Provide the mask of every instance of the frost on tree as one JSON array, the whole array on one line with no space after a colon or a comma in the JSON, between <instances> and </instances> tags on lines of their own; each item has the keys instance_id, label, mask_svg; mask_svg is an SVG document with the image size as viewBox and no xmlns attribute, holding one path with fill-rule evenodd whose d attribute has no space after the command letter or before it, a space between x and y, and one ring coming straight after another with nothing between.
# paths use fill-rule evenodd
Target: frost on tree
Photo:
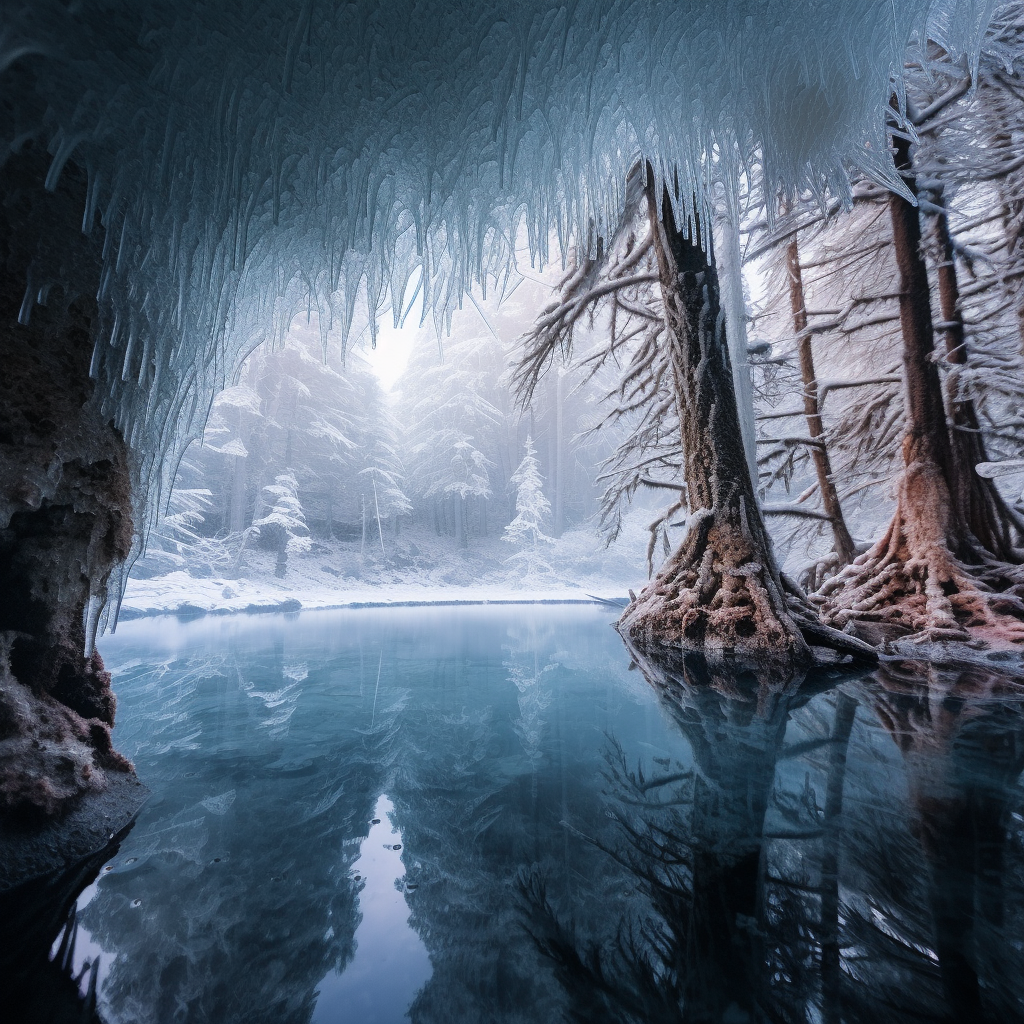
<instances>
[{"instance_id":1,"label":"frost on tree","mask_svg":"<svg viewBox=\"0 0 1024 1024\"><path fill-rule=\"evenodd\" d=\"M551 517L551 504L543 491L543 483L532 437L528 436L525 445L525 454L510 482L516 493L516 517L506 526L502 539L520 549L506 561L518 570L524 578L531 578L551 569L542 556L542 545L552 543L552 538L543 532Z\"/></svg>"},{"instance_id":2,"label":"frost on tree","mask_svg":"<svg viewBox=\"0 0 1024 1024\"><path fill-rule=\"evenodd\" d=\"M333 331L345 338L358 305L375 313L389 300L398 315L414 277L423 312L444 318L470 287L505 286L514 274L511 246L522 230L536 259L545 259L552 235L563 245L615 222L627 170L639 156L650 160L658 180L676 181L680 216L702 215L709 153L727 153L730 175L750 159L763 163L768 184L846 193L848 164L901 190L888 155L885 110L909 37L930 35L952 51L975 49L991 0L794 0L778 5L752 0L594 0L561 8L539 0L513 5L472 0L443 4L362 0L342 6L266 0L238 8L199 0L69 5L53 0L5 0L0 60L7 103L2 153L46 153L45 185L52 189L72 164L88 177L80 227L102 235L104 261L91 367L118 428L141 457L137 471L142 495L169 484L178 452L201 431L211 395L230 381L239 357L268 335L281 337L298 308L316 311L326 344ZM20 321L27 321L65 271L28 259L20 269Z\"/></svg>"},{"instance_id":3,"label":"frost on tree","mask_svg":"<svg viewBox=\"0 0 1024 1024\"><path fill-rule=\"evenodd\" d=\"M896 161L909 189L921 200L919 209L894 193L877 205L887 210L888 238L898 283L898 357L902 368L904 424L895 511L880 541L820 589L821 610L829 621L872 637L972 641L978 646L1024 640L1024 521L986 474L987 444L1006 436L998 411L1003 402L1006 348L1017 356L1019 324L1011 324L1011 336L999 344L1003 309L1017 300L991 281L1001 262L999 234L989 225L982 236L992 256L957 235L972 229L953 215L953 201L968 205L994 179L1006 178L1011 163L998 146L988 149L992 134L985 115L992 91L1007 80L1007 64L1020 59L1021 15L1018 5L1009 5L990 32L981 64L974 76L949 60L915 58L919 70L909 78L908 112L919 131L918 141L895 138ZM976 375L987 360L993 371L983 394ZM1001 206L990 197L975 220L989 221L988 208ZM1007 409L1014 420L1020 399L1019 386ZM1018 45L1006 50L1006 32L1011 28ZM975 78L982 85L972 97L968 88Z\"/></svg>"},{"instance_id":4,"label":"frost on tree","mask_svg":"<svg viewBox=\"0 0 1024 1024\"><path fill-rule=\"evenodd\" d=\"M495 402L500 401L497 382L503 368L503 354L497 342L477 338L447 339L440 359L436 339L426 337L412 351L409 366L400 381L399 409L405 426L410 489L413 502L432 510L436 532L451 532L461 547L469 545L472 506L485 516L493 491L491 476L496 464L488 454L498 454L501 438L508 423Z\"/></svg>"},{"instance_id":5,"label":"frost on tree","mask_svg":"<svg viewBox=\"0 0 1024 1024\"><path fill-rule=\"evenodd\" d=\"M40 600L34 630L41 646L78 652L70 702L86 691L110 705L92 642L117 604L127 565L139 553L188 443L201 435L214 394L233 384L242 358L264 340L282 341L297 311L317 320L322 350L347 338L356 316L368 317L371 337L380 311L418 306L442 327L467 290L515 286L515 244L525 237L535 261L606 235L619 217L629 167L649 162L658 219L692 240L706 217L708 176L729 180L757 162L769 189L846 195L849 167L906 195L889 156L887 118L894 79L898 99L907 40L933 38L949 52L974 55L992 4L987 0L586 0L561 7L539 0L318 4L310 0L257 0L241 6L205 0L114 0L103 4L37 0L0 0L0 78L4 107L0 144L6 182L0 244L4 271L3 342L25 352L50 331L45 355L68 354L57 379L24 363L26 394L60 380L82 403L53 422L52 435L31 458L14 443L18 472L0 478L0 528L20 537L30 524L55 538L69 586ZM3 580L9 591L0 633L21 632L19 613L46 582L45 557ZM486 468L463 437L444 492L464 498L487 490ZM71 472L79 409L87 408L92 439L86 480ZM112 706L94 718L100 733L112 720ZM66 735L84 736L84 717Z\"/></svg>"},{"instance_id":6,"label":"frost on tree","mask_svg":"<svg viewBox=\"0 0 1024 1024\"><path fill-rule=\"evenodd\" d=\"M818 622L803 592L780 572L762 516L744 442L713 245L694 224L689 238L673 223L669 194L658 203L651 169L644 182L638 165L627 178L629 200L622 220L593 260L580 260L564 281L560 296L538 319L515 374L521 399L528 401L540 373L555 351L571 352L573 330L595 305L612 296L608 342L583 362L596 369L623 357L622 382L612 393L613 405L606 422L634 416L635 427L609 462L606 517L641 484L674 489L678 500L652 526L652 548L672 516L686 514L686 533L642 593L627 609L618 626L637 645L665 644L760 662L772 661L786 672L811 660L814 647L868 655L865 645ZM643 291L656 281L656 293Z\"/></svg>"},{"instance_id":7,"label":"frost on tree","mask_svg":"<svg viewBox=\"0 0 1024 1024\"><path fill-rule=\"evenodd\" d=\"M280 579L286 575L288 555L308 552L311 542L304 512L298 497L298 485L294 476L291 472L277 475L274 483L263 488L264 500L269 508L267 512L253 521L252 528L256 535L268 538L277 554L275 573Z\"/></svg>"}]
</instances>

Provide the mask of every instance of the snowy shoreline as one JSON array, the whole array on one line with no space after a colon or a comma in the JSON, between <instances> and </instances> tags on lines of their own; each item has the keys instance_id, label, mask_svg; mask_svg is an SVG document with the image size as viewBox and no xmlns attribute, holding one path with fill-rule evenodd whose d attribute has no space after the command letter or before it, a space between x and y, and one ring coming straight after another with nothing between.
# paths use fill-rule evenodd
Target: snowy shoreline
<instances>
[{"instance_id":1,"label":"snowy shoreline","mask_svg":"<svg viewBox=\"0 0 1024 1024\"><path fill-rule=\"evenodd\" d=\"M180 604L142 607L135 603L122 605L118 622L165 616L181 618L251 614L296 613L303 611L323 611L367 608L524 605L559 605L612 604L627 597L616 590L596 593L544 591L497 595L459 592L453 588L457 592L431 597L407 597L399 596L377 597L362 596L340 601L313 600L305 603L293 597L276 602L226 606L220 605L205 607L187 601Z\"/></svg>"},{"instance_id":2,"label":"snowy shoreline","mask_svg":"<svg viewBox=\"0 0 1024 1024\"><path fill-rule=\"evenodd\" d=\"M356 545L334 542L318 543L310 553L289 558L286 577L275 576L275 553L261 550L248 551L242 576L235 579L222 571L184 567L148 577L131 577L120 608L119 622L166 615L193 618L209 615L250 614L362 608L462 605L586 604L625 600L630 587L638 588L635 566L642 563L646 531L632 523L628 543L619 542L613 550L604 549L597 538L582 531L570 532L550 546L548 572L524 576L507 564L507 545L493 537L467 550L454 549L442 539L421 535L396 545L390 561L360 556Z\"/></svg>"}]
</instances>

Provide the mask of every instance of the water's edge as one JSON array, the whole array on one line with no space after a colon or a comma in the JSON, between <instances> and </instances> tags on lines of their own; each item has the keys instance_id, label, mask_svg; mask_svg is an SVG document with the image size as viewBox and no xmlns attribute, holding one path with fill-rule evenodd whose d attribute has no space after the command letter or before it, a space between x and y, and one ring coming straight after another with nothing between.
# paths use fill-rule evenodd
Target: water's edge
<instances>
[{"instance_id":1,"label":"water's edge","mask_svg":"<svg viewBox=\"0 0 1024 1024\"><path fill-rule=\"evenodd\" d=\"M122 609L118 617L119 623L147 618L172 617L179 619L195 619L207 616L217 616L276 613L320 612L369 608L416 607L565 605L620 605L616 599L588 596L579 598L556 597L546 598L483 598L421 599L368 601L364 600L327 604L305 605L293 598L274 603L249 605L242 608L229 607L209 609L183 602L176 608L143 609L127 607ZM622 598L623 606L627 598Z\"/></svg>"}]
</instances>

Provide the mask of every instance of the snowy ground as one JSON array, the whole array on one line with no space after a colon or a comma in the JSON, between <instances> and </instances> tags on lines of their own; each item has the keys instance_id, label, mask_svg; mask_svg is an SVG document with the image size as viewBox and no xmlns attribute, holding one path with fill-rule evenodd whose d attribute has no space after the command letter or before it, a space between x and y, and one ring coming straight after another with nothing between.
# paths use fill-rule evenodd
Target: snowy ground
<instances>
[{"instance_id":1,"label":"snowy ground","mask_svg":"<svg viewBox=\"0 0 1024 1024\"><path fill-rule=\"evenodd\" d=\"M465 551L456 547L451 539L420 532L390 543L386 559L378 548L360 553L358 544L316 542L308 553L290 556L285 579L274 577L275 554L258 550L247 552L239 577L211 574L194 566L143 579L130 579L121 610L122 621L149 615L251 612L407 604L588 601L590 597L621 598L644 585L647 534L644 528L647 515L628 525L619 541L607 550L591 530L570 531L543 552L549 570L523 579L506 562L513 549L498 539L474 540Z\"/></svg>"}]
</instances>

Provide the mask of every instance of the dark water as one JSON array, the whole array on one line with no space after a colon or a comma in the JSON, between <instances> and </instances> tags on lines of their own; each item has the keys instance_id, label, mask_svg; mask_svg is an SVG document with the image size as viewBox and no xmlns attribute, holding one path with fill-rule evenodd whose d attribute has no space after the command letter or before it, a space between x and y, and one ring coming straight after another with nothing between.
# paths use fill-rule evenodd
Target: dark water
<instances>
[{"instance_id":1,"label":"dark water","mask_svg":"<svg viewBox=\"0 0 1024 1024\"><path fill-rule=\"evenodd\" d=\"M679 666L630 668L630 656L598 608L538 607L363 610L274 617L132 622L102 646L119 695L117 740L154 794L131 833L79 901L75 969L98 958L98 1013L109 1022L315 1022L319 1024L538 1022L1013 1021L1024 1020L1024 789L1024 706L1014 683L988 673L899 668L867 676L789 681L702 677Z\"/></svg>"}]
</instances>

